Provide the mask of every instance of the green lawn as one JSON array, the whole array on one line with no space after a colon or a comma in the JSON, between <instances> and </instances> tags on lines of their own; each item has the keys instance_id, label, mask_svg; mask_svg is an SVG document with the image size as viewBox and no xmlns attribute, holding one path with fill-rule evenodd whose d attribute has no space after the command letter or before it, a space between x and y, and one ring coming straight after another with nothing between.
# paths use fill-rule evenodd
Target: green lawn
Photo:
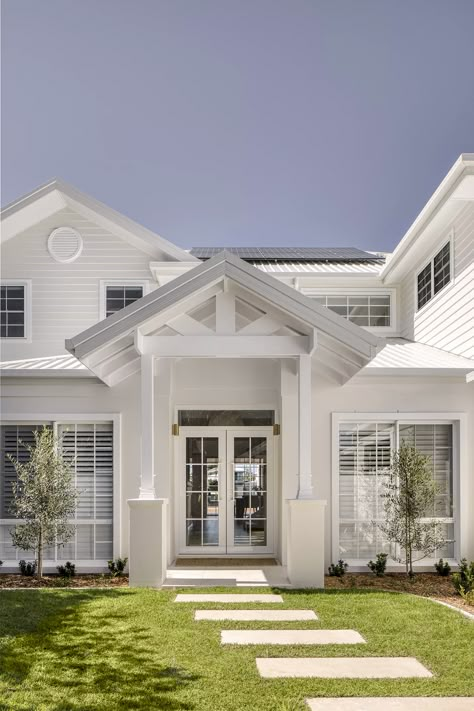
<instances>
[{"instance_id":1,"label":"green lawn","mask_svg":"<svg viewBox=\"0 0 474 711\"><path fill-rule=\"evenodd\" d=\"M173 603L174 591L120 589L114 590L29 590L0 592L0 709L43 710L65 711L69 710L190 709L216 711L235 709L286 711L305 708L303 700L306 696L474 695L474 623L457 613L424 599L397 593L344 591L313 592L283 592L284 608L313 608L321 619L317 622L258 623L259 628L354 628L366 638L367 645L348 647L253 647L221 648L219 631L223 628L256 628L256 623L216 622L193 622L193 611L198 605ZM382 681L344 680L261 680L257 674L255 656L327 656L378 655L415 656L435 674L434 679ZM239 592L266 592L249 588ZM202 604L198 607L221 607Z\"/></svg>"}]
</instances>

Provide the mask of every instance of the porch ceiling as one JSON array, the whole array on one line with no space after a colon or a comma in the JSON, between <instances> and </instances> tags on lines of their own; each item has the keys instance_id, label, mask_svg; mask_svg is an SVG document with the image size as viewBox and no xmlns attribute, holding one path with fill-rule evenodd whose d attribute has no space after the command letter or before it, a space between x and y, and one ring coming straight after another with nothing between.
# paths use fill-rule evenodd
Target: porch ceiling
<instances>
[{"instance_id":1,"label":"porch ceiling","mask_svg":"<svg viewBox=\"0 0 474 711\"><path fill-rule=\"evenodd\" d=\"M223 252L144 297L121 311L66 342L66 349L110 386L140 370L140 355L153 354L162 357L288 357L314 353L314 359L326 374L343 383L367 364L383 346L385 342L315 303L310 299L230 254Z\"/></svg>"}]
</instances>

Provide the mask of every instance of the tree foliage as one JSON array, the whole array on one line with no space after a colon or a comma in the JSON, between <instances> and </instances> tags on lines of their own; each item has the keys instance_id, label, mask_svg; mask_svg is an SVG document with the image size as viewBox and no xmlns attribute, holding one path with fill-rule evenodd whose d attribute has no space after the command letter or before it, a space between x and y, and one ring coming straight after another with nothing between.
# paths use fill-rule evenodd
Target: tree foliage
<instances>
[{"instance_id":1,"label":"tree foliage","mask_svg":"<svg viewBox=\"0 0 474 711\"><path fill-rule=\"evenodd\" d=\"M399 555L392 555L393 559L405 564L407 575L413 576L413 562L430 555L437 549L443 547L447 542L443 535L438 522L428 518L434 506L439 490L433 478L430 458L418 451L415 447L402 443L398 451L394 453L390 471L390 478L383 496L384 500L385 520L378 525L390 542L396 545Z\"/></svg>"},{"instance_id":2,"label":"tree foliage","mask_svg":"<svg viewBox=\"0 0 474 711\"><path fill-rule=\"evenodd\" d=\"M28 462L20 462L9 456L17 473L17 481L13 483L13 500L11 511L14 517L22 520L11 532L13 545L24 550L33 550L36 556L38 578L43 576L43 555L45 546L64 545L74 536L75 526L70 523L70 519L74 517L79 493L74 486L74 474L70 464L64 457L60 441L51 428L45 428L34 432L34 445L20 443L28 450L29 456Z\"/></svg>"}]
</instances>

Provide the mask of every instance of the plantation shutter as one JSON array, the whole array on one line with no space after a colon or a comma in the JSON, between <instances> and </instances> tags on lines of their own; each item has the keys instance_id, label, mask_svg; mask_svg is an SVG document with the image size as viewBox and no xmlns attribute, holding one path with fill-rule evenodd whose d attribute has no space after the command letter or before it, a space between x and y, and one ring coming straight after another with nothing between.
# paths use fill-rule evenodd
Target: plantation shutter
<instances>
[{"instance_id":1,"label":"plantation shutter","mask_svg":"<svg viewBox=\"0 0 474 711\"><path fill-rule=\"evenodd\" d=\"M75 483L80 492L75 521L77 527L75 539L65 547L58 549L58 558L64 559L73 558L77 560L103 560L112 557L113 524L113 423L97 424L77 423L59 425L58 432L61 439L64 453L70 462L75 474Z\"/></svg>"},{"instance_id":2,"label":"plantation shutter","mask_svg":"<svg viewBox=\"0 0 474 711\"><path fill-rule=\"evenodd\" d=\"M0 518L5 519L14 519L13 514L11 512L11 506L13 502L13 484L17 479L16 471L14 464L10 461L9 456L22 463L26 463L29 459L29 453L25 445L34 445L34 432L44 426L42 425L21 425L13 424L11 425L2 425L0 429Z\"/></svg>"}]
</instances>

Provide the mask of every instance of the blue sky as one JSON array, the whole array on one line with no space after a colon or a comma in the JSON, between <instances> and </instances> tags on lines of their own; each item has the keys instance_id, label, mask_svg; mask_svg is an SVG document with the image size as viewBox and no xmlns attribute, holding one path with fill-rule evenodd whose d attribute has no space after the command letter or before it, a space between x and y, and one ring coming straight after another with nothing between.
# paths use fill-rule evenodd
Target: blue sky
<instances>
[{"instance_id":1,"label":"blue sky","mask_svg":"<svg viewBox=\"0 0 474 711\"><path fill-rule=\"evenodd\" d=\"M56 175L182 246L227 245L353 246L391 251L460 153L474 151L474 0L2 0L2 204L6 204Z\"/></svg>"}]
</instances>

